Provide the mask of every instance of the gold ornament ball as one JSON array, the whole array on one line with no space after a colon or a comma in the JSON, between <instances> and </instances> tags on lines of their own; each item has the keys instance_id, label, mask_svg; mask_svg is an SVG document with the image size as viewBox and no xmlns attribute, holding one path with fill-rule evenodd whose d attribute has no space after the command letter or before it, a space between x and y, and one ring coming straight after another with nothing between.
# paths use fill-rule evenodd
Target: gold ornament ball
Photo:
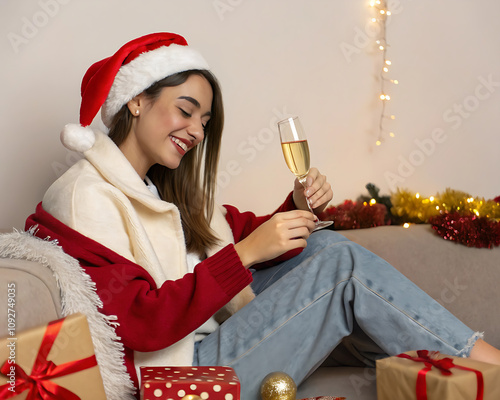
<instances>
[{"instance_id":1,"label":"gold ornament ball","mask_svg":"<svg viewBox=\"0 0 500 400\"><path fill-rule=\"evenodd\" d=\"M197 395L187 395L185 396L180 400L203 400Z\"/></svg>"},{"instance_id":2,"label":"gold ornament ball","mask_svg":"<svg viewBox=\"0 0 500 400\"><path fill-rule=\"evenodd\" d=\"M296 400L297 387L293 379L287 374L283 372L274 372L267 375L263 380L261 386L261 394L262 400Z\"/></svg>"}]
</instances>

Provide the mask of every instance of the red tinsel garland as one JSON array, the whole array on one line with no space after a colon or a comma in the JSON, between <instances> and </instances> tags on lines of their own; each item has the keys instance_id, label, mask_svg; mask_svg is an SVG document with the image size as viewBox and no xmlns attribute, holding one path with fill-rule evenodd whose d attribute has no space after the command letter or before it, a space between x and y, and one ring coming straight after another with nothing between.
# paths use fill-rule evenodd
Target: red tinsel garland
<instances>
[{"instance_id":1,"label":"red tinsel garland","mask_svg":"<svg viewBox=\"0 0 500 400\"><path fill-rule=\"evenodd\" d=\"M480 200L477 205L481 212L489 217L480 216L478 211L474 210L477 215L471 214L467 207L462 207L462 200L470 207L468 195L466 199L461 199L462 192L448 190L444 193L447 195L444 206L456 205L449 210L441 209L439 215L427 215L424 219L420 218L419 223L430 223L438 235L445 239L466 245L470 247L485 248L491 248L495 246L500 246L500 222L498 218L498 207L500 203L500 195L492 200L497 203L496 208L490 204L487 209ZM423 213L424 207L431 200L416 202L414 198L406 193L401 192L399 201L404 200L405 204L398 206L402 211L401 215L394 211L392 197L379 195L379 190L373 183L366 186L371 196L360 196L357 202L346 200L342 204L328 207L319 217L320 219L334 221L334 225L329 229L341 230L367 228L385 225L398 225L415 222L411 217L412 213Z\"/></svg>"},{"instance_id":2,"label":"red tinsel garland","mask_svg":"<svg viewBox=\"0 0 500 400\"><path fill-rule=\"evenodd\" d=\"M346 200L344 203L334 207L334 206L327 208L324 213L320 216L320 220L327 220L334 221L334 229L339 230L354 229L367 228L386 225L384 221L387 213L387 209L385 205L376 203L371 205L361 202L354 202L350 200Z\"/></svg>"},{"instance_id":3,"label":"red tinsel garland","mask_svg":"<svg viewBox=\"0 0 500 400\"><path fill-rule=\"evenodd\" d=\"M446 213L430 218L429 222L437 233L446 240L455 241L470 247L476 247L481 248L485 247L490 248L500 245L500 223L483 217L478 217L475 215L461 215L457 212L452 213Z\"/></svg>"}]
</instances>

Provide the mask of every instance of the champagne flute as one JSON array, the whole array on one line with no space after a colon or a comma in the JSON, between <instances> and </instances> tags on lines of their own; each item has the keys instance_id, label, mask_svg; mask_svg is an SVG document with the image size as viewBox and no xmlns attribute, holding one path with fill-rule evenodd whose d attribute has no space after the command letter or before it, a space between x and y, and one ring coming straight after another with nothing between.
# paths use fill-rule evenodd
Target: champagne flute
<instances>
[{"instance_id":1,"label":"champagne flute","mask_svg":"<svg viewBox=\"0 0 500 400\"><path fill-rule=\"evenodd\" d=\"M278 126L283 154L287 165L290 170L297 178L302 185L306 188L306 181L310 166L310 154L307 139L299 118L296 116L278 122ZM317 218L315 222L316 226L315 230L321 229L332 224L334 221L321 221ZM306 197L306 202L309 210L313 213L309 200Z\"/></svg>"}]
</instances>

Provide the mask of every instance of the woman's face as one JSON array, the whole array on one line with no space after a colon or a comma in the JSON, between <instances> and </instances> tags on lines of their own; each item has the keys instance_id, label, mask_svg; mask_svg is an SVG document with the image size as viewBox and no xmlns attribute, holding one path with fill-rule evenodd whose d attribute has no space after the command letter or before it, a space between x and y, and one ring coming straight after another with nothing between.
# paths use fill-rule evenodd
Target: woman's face
<instances>
[{"instance_id":1,"label":"woman's face","mask_svg":"<svg viewBox=\"0 0 500 400\"><path fill-rule=\"evenodd\" d=\"M133 120L131 131L120 147L125 156L143 179L151 166L155 164L160 164L173 170L178 167L184 155L202 141L204 137L204 126L209 122L213 95L210 84L204 77L195 74L189 76L185 82L178 86L163 88L158 98L154 101L147 99L142 93L128 103L129 111L136 116Z\"/></svg>"}]
</instances>

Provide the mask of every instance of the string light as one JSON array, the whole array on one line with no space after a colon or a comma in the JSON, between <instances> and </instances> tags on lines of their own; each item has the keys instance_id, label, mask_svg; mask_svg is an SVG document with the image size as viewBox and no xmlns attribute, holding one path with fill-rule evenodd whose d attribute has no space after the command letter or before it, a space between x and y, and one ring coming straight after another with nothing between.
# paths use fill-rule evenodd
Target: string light
<instances>
[{"instance_id":1,"label":"string light","mask_svg":"<svg viewBox=\"0 0 500 400\"><path fill-rule=\"evenodd\" d=\"M379 122L379 128L378 137L375 143L379 147L383 142L383 137L386 132L384 125L384 120L386 119L395 120L395 115L386 116L387 102L392 99L386 90L386 82L395 85L399 84L399 81L395 79L389 79L387 75L392 64L391 60L387 59L387 48L388 46L386 36L386 27L387 17L392 15L391 11L387 9L387 4L386 0L371 0L369 4L373 11L371 22L378 25L378 30L379 34L375 41L375 43L381 53L382 65L379 78L380 80L380 93L379 98L381 102L381 110ZM395 133L389 130L388 134L391 138L395 137Z\"/></svg>"}]
</instances>

